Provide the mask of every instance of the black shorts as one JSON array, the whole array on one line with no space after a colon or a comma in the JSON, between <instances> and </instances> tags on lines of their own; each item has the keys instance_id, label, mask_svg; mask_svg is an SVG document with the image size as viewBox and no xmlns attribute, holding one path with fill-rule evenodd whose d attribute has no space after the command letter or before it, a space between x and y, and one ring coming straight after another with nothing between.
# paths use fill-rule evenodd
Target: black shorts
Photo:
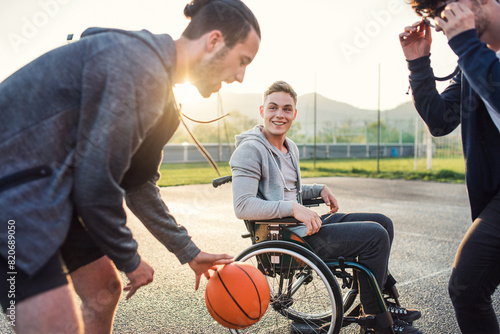
<instances>
[{"instance_id":1,"label":"black shorts","mask_svg":"<svg viewBox=\"0 0 500 334\"><path fill-rule=\"evenodd\" d=\"M13 272L9 269L7 260L0 256L0 279L2 283L0 286L0 301L3 311L8 315L14 304L14 315L15 313L15 307L20 302L28 298L52 289L68 284L67 271L58 251L48 261L36 274L30 276L18 269Z\"/></svg>"},{"instance_id":2,"label":"black shorts","mask_svg":"<svg viewBox=\"0 0 500 334\"><path fill-rule=\"evenodd\" d=\"M84 266L100 258L105 255L94 241L82 223L75 217L72 222L66 239L60 249L62 257L69 273L71 273Z\"/></svg>"},{"instance_id":3,"label":"black shorts","mask_svg":"<svg viewBox=\"0 0 500 334\"><path fill-rule=\"evenodd\" d=\"M68 284L67 274L73 272L79 268L101 258L104 254L91 237L84 226L77 219L73 219L66 239L59 251L54 254L41 269L31 276L18 269L12 274L8 267L8 263L6 259L0 256L0 294L0 303L4 311L14 302L18 303L28 298L61 286ZM6 285L2 282L8 282Z\"/></svg>"}]
</instances>

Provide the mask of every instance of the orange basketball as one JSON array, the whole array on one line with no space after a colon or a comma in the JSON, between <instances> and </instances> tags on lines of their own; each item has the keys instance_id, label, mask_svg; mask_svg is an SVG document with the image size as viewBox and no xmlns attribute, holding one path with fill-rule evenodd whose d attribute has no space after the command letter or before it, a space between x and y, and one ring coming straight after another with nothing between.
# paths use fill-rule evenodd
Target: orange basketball
<instances>
[{"instance_id":1,"label":"orange basketball","mask_svg":"<svg viewBox=\"0 0 500 334\"><path fill-rule=\"evenodd\" d=\"M226 265L214 273L207 283L205 293L205 300L207 308L211 316L220 324L228 328L235 329L242 329L250 326L260 320L265 313L269 304L270 298L270 289L266 278L258 269L249 264L242 262L234 262L234 263Z\"/></svg>"}]
</instances>

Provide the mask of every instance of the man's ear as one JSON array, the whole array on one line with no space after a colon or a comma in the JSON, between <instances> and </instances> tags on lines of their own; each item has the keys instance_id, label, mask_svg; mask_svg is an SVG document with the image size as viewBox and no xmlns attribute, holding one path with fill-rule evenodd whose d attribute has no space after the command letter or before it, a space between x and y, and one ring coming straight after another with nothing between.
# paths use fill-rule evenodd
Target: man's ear
<instances>
[{"instance_id":1,"label":"man's ear","mask_svg":"<svg viewBox=\"0 0 500 334\"><path fill-rule=\"evenodd\" d=\"M297 115L297 109L295 109L294 113L293 120L295 120Z\"/></svg>"},{"instance_id":2,"label":"man's ear","mask_svg":"<svg viewBox=\"0 0 500 334\"><path fill-rule=\"evenodd\" d=\"M207 32L206 47L206 51L209 53L213 52L214 50L218 50L220 47L225 45L224 39L222 34L220 30L213 30L208 33Z\"/></svg>"},{"instance_id":3,"label":"man's ear","mask_svg":"<svg viewBox=\"0 0 500 334\"><path fill-rule=\"evenodd\" d=\"M264 117L264 107L262 105L259 107L260 115L263 119Z\"/></svg>"}]
</instances>

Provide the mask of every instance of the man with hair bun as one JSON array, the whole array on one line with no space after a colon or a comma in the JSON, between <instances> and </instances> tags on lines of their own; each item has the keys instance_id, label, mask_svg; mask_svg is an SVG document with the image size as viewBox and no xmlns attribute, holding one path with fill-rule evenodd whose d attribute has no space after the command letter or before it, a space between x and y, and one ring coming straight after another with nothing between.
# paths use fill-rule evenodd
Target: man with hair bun
<instances>
[{"instance_id":1,"label":"man with hair bun","mask_svg":"<svg viewBox=\"0 0 500 334\"><path fill-rule=\"evenodd\" d=\"M122 291L118 271L124 272L130 282L125 288L128 300L139 288L153 281L153 270L137 252L138 246L127 226L123 201L155 237L184 264L188 263L195 274L195 290L199 286L201 275L208 277L213 265L231 263L232 257L225 254L211 254L201 251L192 241L185 228L177 223L162 200L157 184L163 148L179 125L179 113L172 91L174 84L190 81L205 98L220 90L222 82L243 82L246 68L257 54L261 37L258 22L250 10L239 0L194 1L186 6L185 13L191 21L182 35L176 41L166 34L153 34L145 30L139 31L93 28L86 30L79 41L53 50L39 57L0 83L0 220L4 222L15 222L16 236L16 261L13 269L8 253L8 224L0 224L0 302L5 312L14 302L16 316L15 329L17 333L111 333L115 311ZM6 274L16 270L16 297L9 297ZM83 302L79 311L72 297L75 291Z\"/></svg>"},{"instance_id":2,"label":"man with hair bun","mask_svg":"<svg viewBox=\"0 0 500 334\"><path fill-rule=\"evenodd\" d=\"M431 134L435 136L445 136L461 126L463 149L466 166L466 180L473 223L466 234L457 252L448 288L461 333L500 333L499 325L492 303L492 296L500 282L500 74L500 4L494 0L470 0L448 1L412 0L412 8L425 19L405 28L399 36L401 44L410 72L409 78L415 107L426 124ZM436 90L435 78L430 63L431 25L446 35L449 45L458 57L459 71L445 90L440 93Z\"/></svg>"},{"instance_id":3,"label":"man with hair bun","mask_svg":"<svg viewBox=\"0 0 500 334\"><path fill-rule=\"evenodd\" d=\"M220 82L215 84L215 87L210 85L213 80L207 80L207 78L220 76L217 66L220 62L234 46L245 41L252 38L257 38L260 42L261 36L260 28L256 18L244 3L238 0L195 0L186 6L184 13L191 21L182 34L181 41L196 41L208 32L216 30L220 32L224 40L224 47L217 51L208 64L207 60L203 60L189 69L192 74L191 83L196 86L202 96L207 97L213 92L220 90ZM234 66L244 65L243 71L253 58L247 57L242 57L241 62L232 64ZM232 77L231 81L243 82L244 71Z\"/></svg>"}]
</instances>

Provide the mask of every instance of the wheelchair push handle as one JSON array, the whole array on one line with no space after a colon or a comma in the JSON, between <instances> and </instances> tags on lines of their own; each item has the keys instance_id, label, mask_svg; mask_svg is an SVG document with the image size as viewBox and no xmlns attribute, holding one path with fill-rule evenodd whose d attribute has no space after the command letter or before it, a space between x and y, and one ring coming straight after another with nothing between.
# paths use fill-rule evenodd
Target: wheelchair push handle
<instances>
[{"instance_id":1,"label":"wheelchair push handle","mask_svg":"<svg viewBox=\"0 0 500 334\"><path fill-rule=\"evenodd\" d=\"M215 179L212 182L213 187L216 188L226 183L228 183L232 181L232 175L228 175L230 176L226 176Z\"/></svg>"}]
</instances>

